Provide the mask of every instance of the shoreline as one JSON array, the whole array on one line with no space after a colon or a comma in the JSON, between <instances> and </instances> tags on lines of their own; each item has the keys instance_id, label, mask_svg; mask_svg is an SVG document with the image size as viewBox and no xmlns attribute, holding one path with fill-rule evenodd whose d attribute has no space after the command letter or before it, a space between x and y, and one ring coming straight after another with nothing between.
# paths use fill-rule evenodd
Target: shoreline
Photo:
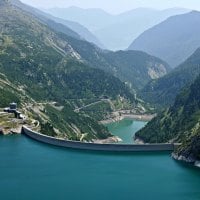
<instances>
[{"instance_id":1,"label":"shoreline","mask_svg":"<svg viewBox=\"0 0 200 200\"><path fill-rule=\"evenodd\" d=\"M0 135L8 136L9 135L17 135L21 134L22 125L16 128L6 129L0 129Z\"/></svg>"},{"instance_id":2,"label":"shoreline","mask_svg":"<svg viewBox=\"0 0 200 200\"><path fill-rule=\"evenodd\" d=\"M96 139L98 140L93 140L93 143L100 144L116 144L123 141L122 140L121 138L117 136L112 136L114 137L110 137L106 139L101 140L99 139L100 140Z\"/></svg>"},{"instance_id":3,"label":"shoreline","mask_svg":"<svg viewBox=\"0 0 200 200\"><path fill-rule=\"evenodd\" d=\"M185 158L187 157L180 155L175 154L177 153L172 153L172 157L174 160L188 164L192 166L200 168L200 161L198 160L191 159L189 158Z\"/></svg>"},{"instance_id":4,"label":"shoreline","mask_svg":"<svg viewBox=\"0 0 200 200\"><path fill-rule=\"evenodd\" d=\"M141 139L137 137L138 138L134 138L135 145L136 144L145 144L145 142Z\"/></svg>"},{"instance_id":5,"label":"shoreline","mask_svg":"<svg viewBox=\"0 0 200 200\"><path fill-rule=\"evenodd\" d=\"M138 114L124 114L120 116L119 116L104 120L98 122L101 124L105 125L110 123L119 122L125 119L132 119L134 120L147 122L151 121L156 115L155 114L153 115L147 114L141 115L143 114L138 115L140 114L136 115Z\"/></svg>"}]
</instances>

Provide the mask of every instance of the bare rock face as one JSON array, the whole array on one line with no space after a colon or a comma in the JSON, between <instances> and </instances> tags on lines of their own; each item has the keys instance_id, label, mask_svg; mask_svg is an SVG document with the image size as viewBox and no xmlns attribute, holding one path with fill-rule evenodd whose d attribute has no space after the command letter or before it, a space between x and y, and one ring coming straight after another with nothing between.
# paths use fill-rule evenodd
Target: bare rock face
<instances>
[{"instance_id":1,"label":"bare rock face","mask_svg":"<svg viewBox=\"0 0 200 200\"><path fill-rule=\"evenodd\" d=\"M162 77L167 74L167 71L165 66L163 65L165 64L157 63L149 63L148 74L151 78L152 79L157 79Z\"/></svg>"}]
</instances>

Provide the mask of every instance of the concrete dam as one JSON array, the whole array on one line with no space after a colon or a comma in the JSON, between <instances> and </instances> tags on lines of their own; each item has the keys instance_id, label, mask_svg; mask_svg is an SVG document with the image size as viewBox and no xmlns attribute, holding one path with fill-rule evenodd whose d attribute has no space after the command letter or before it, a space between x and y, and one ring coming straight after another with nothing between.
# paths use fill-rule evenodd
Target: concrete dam
<instances>
[{"instance_id":1,"label":"concrete dam","mask_svg":"<svg viewBox=\"0 0 200 200\"><path fill-rule=\"evenodd\" d=\"M90 143L74 141L71 141L48 136L34 131L25 126L23 126L22 131L22 133L31 138L37 141L56 146L64 147L73 149L86 150L98 151L117 152L144 152L163 151L173 151L176 147L176 145L174 144L125 144L102 144Z\"/></svg>"}]
</instances>

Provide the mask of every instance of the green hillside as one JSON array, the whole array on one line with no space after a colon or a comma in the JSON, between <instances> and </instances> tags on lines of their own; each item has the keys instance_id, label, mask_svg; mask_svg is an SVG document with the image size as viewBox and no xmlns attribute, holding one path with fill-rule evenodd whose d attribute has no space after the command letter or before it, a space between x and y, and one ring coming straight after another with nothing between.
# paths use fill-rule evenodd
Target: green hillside
<instances>
[{"instance_id":1,"label":"green hillside","mask_svg":"<svg viewBox=\"0 0 200 200\"><path fill-rule=\"evenodd\" d=\"M147 84L141 91L141 97L146 101L150 103L155 105L160 108L167 107L173 104L176 97L180 92L186 85L190 85L197 77L200 72L200 49L197 49L187 60L175 69L165 76L156 80L154 80Z\"/></svg>"},{"instance_id":2,"label":"green hillside","mask_svg":"<svg viewBox=\"0 0 200 200\"><path fill-rule=\"evenodd\" d=\"M134 96L126 86L125 84L115 77L98 69L92 68L83 62L80 55L72 48L68 41L61 37L60 35L41 23L31 15L11 5L5 1L1 1L0 14L0 71L1 75L0 80L3 84L1 88L0 103L2 107L7 106L10 102L15 101L33 118L40 122L42 130L47 130L53 134L61 135L64 134L67 138L80 139L85 134L85 140L106 138L111 135L105 127L98 124L96 120L91 118L83 113L75 113L74 110L78 104L72 104L71 99L95 99L99 99L105 96L111 100L116 100L120 98L126 99L134 104ZM63 107L61 111L57 112L51 102L56 102ZM58 131L53 132L51 126ZM44 102L42 106L39 102ZM30 104L33 106L26 106Z\"/></svg>"},{"instance_id":3,"label":"green hillside","mask_svg":"<svg viewBox=\"0 0 200 200\"><path fill-rule=\"evenodd\" d=\"M120 79L121 81L126 82L135 90L143 88L150 80L161 77L169 72L170 69L167 63L155 57L146 54L146 53L135 51L124 51L114 52L103 50L94 45L95 44L101 46L97 40L87 33L87 30L83 30L84 28L77 24L54 17L43 12L37 9L22 3L18 0L9 0L10 3L29 13L33 17L57 32L57 35L70 45L74 50L79 53L79 58L86 62L86 65L106 71ZM91 43L84 40L85 36ZM72 30L69 28L67 27L72 27ZM73 30L77 32L71 31Z\"/></svg>"},{"instance_id":4,"label":"green hillside","mask_svg":"<svg viewBox=\"0 0 200 200\"><path fill-rule=\"evenodd\" d=\"M137 133L136 136L149 143L177 142L183 143L182 145L177 151L178 154L186 157L187 158L196 159L200 159L200 110L200 77L198 77L194 83L189 87L182 91L178 96L173 106L158 115L157 117L147 124L147 126Z\"/></svg>"},{"instance_id":5,"label":"green hillside","mask_svg":"<svg viewBox=\"0 0 200 200\"><path fill-rule=\"evenodd\" d=\"M170 68L167 63L166 63L158 58L152 56L140 51L119 51L115 52L108 52L104 53L104 57L107 61L108 62L114 66L114 74L118 77L123 81L127 81L131 84L133 88L138 90L143 88L149 81L154 80L163 76L167 74L170 70Z\"/></svg>"},{"instance_id":6,"label":"green hillside","mask_svg":"<svg viewBox=\"0 0 200 200\"><path fill-rule=\"evenodd\" d=\"M81 56L84 61L89 65L96 68L101 69L117 76L121 81L129 83L135 91L136 90L143 88L150 80L158 78L163 76L167 74L170 70L170 68L168 64L158 58L149 55L143 52L135 51L121 51L113 52L100 49L91 44L84 41L73 39L75 38L70 38L65 35L64 34L63 38L67 39L71 45Z\"/></svg>"}]
</instances>

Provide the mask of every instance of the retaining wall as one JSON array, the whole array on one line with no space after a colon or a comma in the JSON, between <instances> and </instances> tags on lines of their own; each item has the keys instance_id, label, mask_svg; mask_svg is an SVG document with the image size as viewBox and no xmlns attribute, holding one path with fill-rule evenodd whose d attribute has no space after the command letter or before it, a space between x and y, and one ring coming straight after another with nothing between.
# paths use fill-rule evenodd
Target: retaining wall
<instances>
[{"instance_id":1,"label":"retaining wall","mask_svg":"<svg viewBox=\"0 0 200 200\"><path fill-rule=\"evenodd\" d=\"M102 151L121 152L133 152L162 151L173 151L174 149L174 144L146 144L142 145L128 144L104 144L86 143L74 141L70 141L61 139L59 139L41 134L33 131L25 126L23 126L22 131L22 133L28 136L33 139L37 140L37 141L53 145L58 146L75 149L89 150Z\"/></svg>"}]
</instances>

